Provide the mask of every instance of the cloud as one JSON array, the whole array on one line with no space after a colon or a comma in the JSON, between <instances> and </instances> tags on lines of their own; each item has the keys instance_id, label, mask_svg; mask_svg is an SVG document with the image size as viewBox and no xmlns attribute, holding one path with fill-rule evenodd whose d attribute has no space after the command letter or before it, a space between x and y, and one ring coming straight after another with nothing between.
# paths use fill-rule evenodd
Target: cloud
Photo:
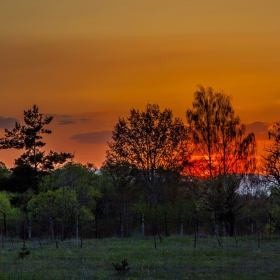
<instances>
[{"instance_id":1,"label":"cloud","mask_svg":"<svg viewBox=\"0 0 280 280\"><path fill-rule=\"evenodd\" d=\"M273 124L271 123L263 122L257 121L259 122L254 122L246 125L246 131L247 133L254 132L257 140L262 140L267 141L268 139L268 132Z\"/></svg>"},{"instance_id":2,"label":"cloud","mask_svg":"<svg viewBox=\"0 0 280 280\"><path fill-rule=\"evenodd\" d=\"M62 116L57 116L58 124L59 125L63 125L79 123L84 123L89 121L92 119L85 118L81 118L76 116L64 115L60 115Z\"/></svg>"},{"instance_id":3,"label":"cloud","mask_svg":"<svg viewBox=\"0 0 280 280\"><path fill-rule=\"evenodd\" d=\"M5 129L5 128L9 129L13 128L15 124L18 120L14 118L5 118L1 116L0 117L0 127L1 129Z\"/></svg>"},{"instance_id":4,"label":"cloud","mask_svg":"<svg viewBox=\"0 0 280 280\"><path fill-rule=\"evenodd\" d=\"M64 125L72 124L76 123L72 120L62 120L58 122L58 125Z\"/></svg>"},{"instance_id":5,"label":"cloud","mask_svg":"<svg viewBox=\"0 0 280 280\"><path fill-rule=\"evenodd\" d=\"M87 118L83 118L78 120L81 121L83 123L85 123L91 121L91 119Z\"/></svg>"},{"instance_id":6,"label":"cloud","mask_svg":"<svg viewBox=\"0 0 280 280\"><path fill-rule=\"evenodd\" d=\"M112 135L111 131L107 130L106 131L94 132L73 135L70 139L75 140L81 143L85 143L100 144L106 144L107 142L112 140Z\"/></svg>"}]
</instances>

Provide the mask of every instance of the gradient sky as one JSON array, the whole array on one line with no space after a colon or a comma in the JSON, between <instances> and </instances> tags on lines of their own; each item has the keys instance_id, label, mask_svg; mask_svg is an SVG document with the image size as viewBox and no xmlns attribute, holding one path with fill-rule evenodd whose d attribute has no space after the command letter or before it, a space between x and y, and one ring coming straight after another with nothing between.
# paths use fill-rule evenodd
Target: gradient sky
<instances>
[{"instance_id":1,"label":"gradient sky","mask_svg":"<svg viewBox=\"0 0 280 280\"><path fill-rule=\"evenodd\" d=\"M4 128L12 128L16 120L22 122L23 110L31 109L34 104L38 105L40 112L54 117L51 127L54 133L46 138L46 152L50 149L57 151L75 152L77 162L93 162L99 167L105 158L106 141L110 139L110 132L120 117L127 116L131 108L144 109L147 103L158 103L162 109L166 107L171 108L175 116L182 117L185 121L185 111L192 106L193 94L198 84L220 91L232 96L232 103L241 120L257 133L259 139L265 140L267 129L271 123L280 120L280 0L175 0L79 0L50 0L46 1L30 0L12 0L0 2L0 136L4 136ZM12 167L14 158L22 152L2 151L0 153L0 160ZM261 143L259 151L263 148Z\"/></svg>"}]
</instances>

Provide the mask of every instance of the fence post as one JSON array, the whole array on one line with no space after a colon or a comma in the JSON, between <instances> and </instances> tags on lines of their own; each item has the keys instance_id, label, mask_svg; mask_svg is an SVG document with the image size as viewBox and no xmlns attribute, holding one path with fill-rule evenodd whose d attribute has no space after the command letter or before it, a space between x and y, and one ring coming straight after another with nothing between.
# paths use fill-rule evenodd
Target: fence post
<instances>
[{"instance_id":1,"label":"fence post","mask_svg":"<svg viewBox=\"0 0 280 280\"><path fill-rule=\"evenodd\" d=\"M123 218L121 212L120 215L120 230L121 236L123 239L124 235L123 220Z\"/></svg>"},{"instance_id":2,"label":"fence post","mask_svg":"<svg viewBox=\"0 0 280 280\"><path fill-rule=\"evenodd\" d=\"M27 217L28 225L28 239L31 239L32 238L31 225L31 219L30 214L29 212Z\"/></svg>"},{"instance_id":3,"label":"fence post","mask_svg":"<svg viewBox=\"0 0 280 280\"><path fill-rule=\"evenodd\" d=\"M222 233L224 237L227 235L226 226L224 222L223 225L222 232L224 233Z\"/></svg>"},{"instance_id":4,"label":"fence post","mask_svg":"<svg viewBox=\"0 0 280 280\"><path fill-rule=\"evenodd\" d=\"M165 223L165 230L166 236L168 236L168 232L167 223L167 215L166 211L164 211Z\"/></svg>"},{"instance_id":5,"label":"fence post","mask_svg":"<svg viewBox=\"0 0 280 280\"><path fill-rule=\"evenodd\" d=\"M145 236L145 228L144 219L144 215L145 214L141 213L141 232L142 236Z\"/></svg>"},{"instance_id":6,"label":"fence post","mask_svg":"<svg viewBox=\"0 0 280 280\"><path fill-rule=\"evenodd\" d=\"M77 215L76 220L76 239L78 242L79 236L79 220Z\"/></svg>"},{"instance_id":7,"label":"fence post","mask_svg":"<svg viewBox=\"0 0 280 280\"><path fill-rule=\"evenodd\" d=\"M23 247L25 247L26 242L25 229L25 224L24 222L23 229Z\"/></svg>"},{"instance_id":8,"label":"fence post","mask_svg":"<svg viewBox=\"0 0 280 280\"><path fill-rule=\"evenodd\" d=\"M270 212L269 214L269 236L271 239L272 229L272 216Z\"/></svg>"},{"instance_id":9,"label":"fence post","mask_svg":"<svg viewBox=\"0 0 280 280\"><path fill-rule=\"evenodd\" d=\"M95 214L95 237L98 238L98 223L97 214Z\"/></svg>"},{"instance_id":10,"label":"fence post","mask_svg":"<svg viewBox=\"0 0 280 280\"><path fill-rule=\"evenodd\" d=\"M181 216L181 214L179 219L180 221L180 235L183 236L184 235L183 228L183 220Z\"/></svg>"},{"instance_id":11,"label":"fence post","mask_svg":"<svg viewBox=\"0 0 280 280\"><path fill-rule=\"evenodd\" d=\"M250 216L250 223L251 235L254 235L254 224L252 219Z\"/></svg>"},{"instance_id":12,"label":"fence post","mask_svg":"<svg viewBox=\"0 0 280 280\"><path fill-rule=\"evenodd\" d=\"M194 248L198 247L197 246L197 224L198 220L197 222L197 216L194 221Z\"/></svg>"}]
</instances>

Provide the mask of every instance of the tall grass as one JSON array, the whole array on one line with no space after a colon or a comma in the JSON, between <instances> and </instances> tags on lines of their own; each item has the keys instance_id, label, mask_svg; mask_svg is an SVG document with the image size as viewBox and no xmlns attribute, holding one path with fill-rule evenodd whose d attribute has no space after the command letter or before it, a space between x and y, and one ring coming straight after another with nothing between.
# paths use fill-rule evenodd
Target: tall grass
<instances>
[{"instance_id":1,"label":"tall grass","mask_svg":"<svg viewBox=\"0 0 280 280\"><path fill-rule=\"evenodd\" d=\"M197 247L194 249L194 237L164 237L161 244L158 239L156 249L154 245L154 238L130 238L116 239L118 238L84 240L82 249L80 243L75 240L62 241L57 244L46 241L32 240L25 243L31 253L23 259L19 258L19 252L22 247L22 240L8 240L4 241L4 248L0 250L0 279L121 279L231 279L280 279L280 262L279 258L280 248L280 239L261 240L259 247L256 238L247 239L249 237L238 238L238 242L233 238L227 237L222 239L223 249L219 244L216 238L210 237L203 239L198 239ZM120 262L126 257L130 268L129 273L119 276L115 271L112 263Z\"/></svg>"}]
</instances>

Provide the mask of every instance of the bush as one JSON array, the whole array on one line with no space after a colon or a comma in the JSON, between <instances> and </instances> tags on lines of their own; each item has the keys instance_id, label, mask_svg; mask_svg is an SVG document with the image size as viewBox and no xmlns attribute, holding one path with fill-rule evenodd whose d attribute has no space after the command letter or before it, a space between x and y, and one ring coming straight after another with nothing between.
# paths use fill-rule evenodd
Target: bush
<instances>
[{"instance_id":1,"label":"bush","mask_svg":"<svg viewBox=\"0 0 280 280\"><path fill-rule=\"evenodd\" d=\"M127 258L125 258L120 262L122 263L115 262L117 263L112 263L112 264L118 275L123 275L127 274L127 273L130 269L128 265Z\"/></svg>"}]
</instances>

